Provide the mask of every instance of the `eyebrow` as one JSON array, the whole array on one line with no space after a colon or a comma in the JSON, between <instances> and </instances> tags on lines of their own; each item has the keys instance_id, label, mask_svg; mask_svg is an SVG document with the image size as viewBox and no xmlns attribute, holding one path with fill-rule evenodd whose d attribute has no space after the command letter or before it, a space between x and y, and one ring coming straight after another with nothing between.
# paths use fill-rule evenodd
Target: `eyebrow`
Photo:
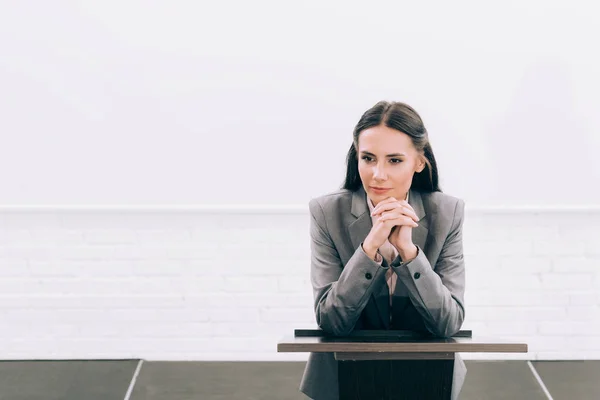
<instances>
[{"instance_id":1,"label":"eyebrow","mask_svg":"<svg viewBox=\"0 0 600 400\"><path fill-rule=\"evenodd\" d=\"M388 154L387 157L404 157L407 155L400 153L395 153L391 154ZM363 154L375 156L374 154L367 151L361 151L361 154Z\"/></svg>"}]
</instances>

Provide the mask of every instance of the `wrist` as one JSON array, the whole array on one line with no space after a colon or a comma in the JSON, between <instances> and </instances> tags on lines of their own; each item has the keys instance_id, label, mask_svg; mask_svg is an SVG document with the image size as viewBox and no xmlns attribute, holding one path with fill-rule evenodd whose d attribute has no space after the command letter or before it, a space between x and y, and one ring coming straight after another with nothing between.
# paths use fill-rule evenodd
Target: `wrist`
<instances>
[{"instance_id":1,"label":"wrist","mask_svg":"<svg viewBox=\"0 0 600 400\"><path fill-rule=\"evenodd\" d=\"M403 247L399 249L398 250L398 254L400 257L403 263L409 262L410 261L417 257L418 253L418 250L416 246L412 242L409 246Z\"/></svg>"},{"instance_id":2,"label":"wrist","mask_svg":"<svg viewBox=\"0 0 600 400\"><path fill-rule=\"evenodd\" d=\"M375 247L366 241L362 243L362 246L363 250L367 256L371 259L375 260L378 248Z\"/></svg>"}]
</instances>

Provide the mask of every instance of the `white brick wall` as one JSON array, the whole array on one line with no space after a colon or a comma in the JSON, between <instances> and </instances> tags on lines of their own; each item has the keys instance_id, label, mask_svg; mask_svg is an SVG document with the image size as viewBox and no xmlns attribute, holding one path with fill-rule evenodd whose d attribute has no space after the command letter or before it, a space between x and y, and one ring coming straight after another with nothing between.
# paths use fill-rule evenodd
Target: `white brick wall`
<instances>
[{"instance_id":1,"label":"white brick wall","mask_svg":"<svg viewBox=\"0 0 600 400\"><path fill-rule=\"evenodd\" d=\"M305 360L306 354L276 354L276 342L295 328L314 326L309 270L308 215L306 209L223 210L181 209L164 210L56 209L3 209L0 213L0 359L131 358L181 360ZM600 210L474 210L467 208L465 227L465 248L467 271L467 318L463 327L479 335L525 341L530 345L530 354L464 354L464 358L511 359L600 359Z\"/></svg>"}]
</instances>

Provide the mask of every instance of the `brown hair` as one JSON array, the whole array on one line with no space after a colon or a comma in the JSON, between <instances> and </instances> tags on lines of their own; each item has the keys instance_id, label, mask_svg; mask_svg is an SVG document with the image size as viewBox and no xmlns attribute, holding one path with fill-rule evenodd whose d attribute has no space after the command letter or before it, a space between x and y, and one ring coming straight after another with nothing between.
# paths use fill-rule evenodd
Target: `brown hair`
<instances>
[{"instance_id":1,"label":"brown hair","mask_svg":"<svg viewBox=\"0 0 600 400\"><path fill-rule=\"evenodd\" d=\"M437 165L423 121L417 112L407 104L399 102L380 101L363 114L353 131L353 142L348 152L346 161L347 165L346 178L342 188L354 191L359 189L362 185L358 169L358 159L357 155L359 134L364 130L381 124L404 133L410 137L415 148L424 155L426 166L422 171L413 175L411 188L425 192L440 191Z\"/></svg>"}]
</instances>

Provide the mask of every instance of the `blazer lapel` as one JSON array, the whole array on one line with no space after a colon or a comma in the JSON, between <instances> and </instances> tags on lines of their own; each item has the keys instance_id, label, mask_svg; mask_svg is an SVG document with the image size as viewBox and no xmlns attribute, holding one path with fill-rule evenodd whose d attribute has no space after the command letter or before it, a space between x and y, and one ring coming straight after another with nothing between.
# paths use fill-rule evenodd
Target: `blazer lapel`
<instances>
[{"instance_id":1,"label":"blazer lapel","mask_svg":"<svg viewBox=\"0 0 600 400\"><path fill-rule=\"evenodd\" d=\"M412 229L412 240L414 244L418 246L424 251L428 233L428 225L429 227L428 219L424 218L426 214L422 198L421 193L417 191L411 189L410 192L408 201L411 206L419 219L418 223L418 227Z\"/></svg>"},{"instance_id":2,"label":"blazer lapel","mask_svg":"<svg viewBox=\"0 0 600 400\"><path fill-rule=\"evenodd\" d=\"M372 222L368 208L366 194L362 187L357 190L352 195L351 213L356 219L350 223L348 227L353 247L355 250L362 243L372 228Z\"/></svg>"}]
</instances>

